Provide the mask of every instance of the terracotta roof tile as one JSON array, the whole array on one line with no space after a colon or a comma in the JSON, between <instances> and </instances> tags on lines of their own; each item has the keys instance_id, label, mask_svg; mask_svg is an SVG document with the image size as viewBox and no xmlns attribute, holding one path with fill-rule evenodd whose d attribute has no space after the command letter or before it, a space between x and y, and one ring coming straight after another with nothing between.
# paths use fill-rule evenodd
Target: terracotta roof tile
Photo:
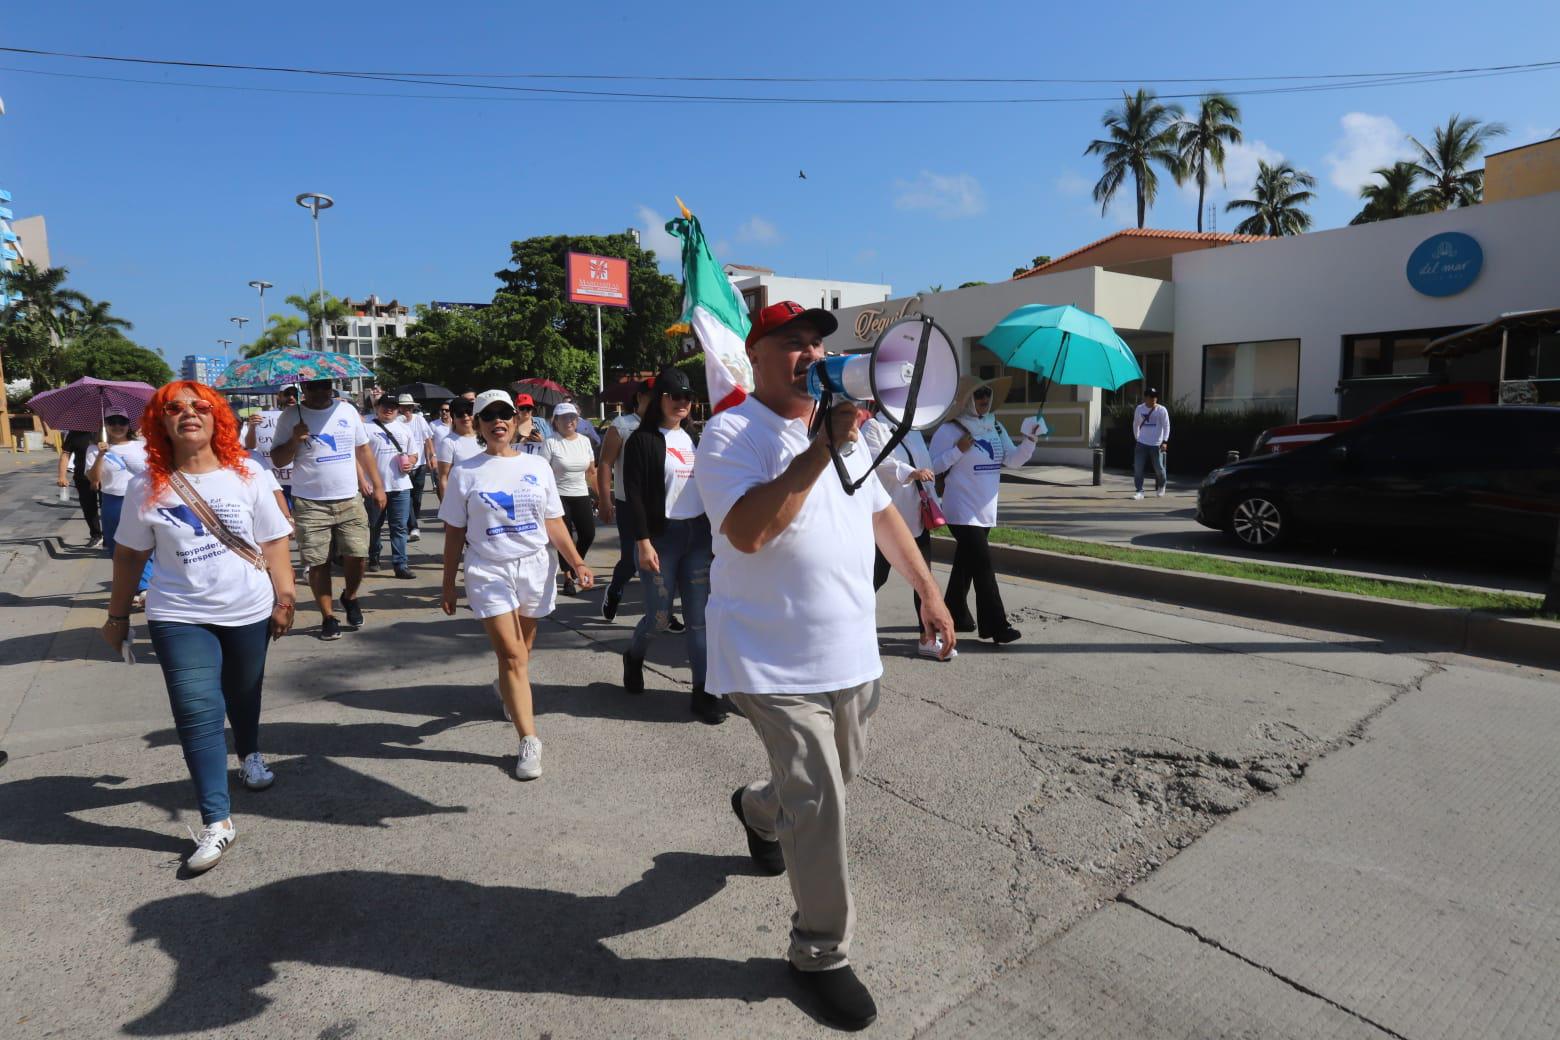
<instances>
[{"instance_id":1,"label":"terracotta roof tile","mask_svg":"<svg viewBox=\"0 0 1560 1040\"><path fill-rule=\"evenodd\" d=\"M1015 280L1039 274L1061 262L1087 252L1115 239L1127 237L1152 238L1212 242L1227 244L1247 243L1267 240L1267 236L1212 232L1201 232L1171 229L1127 228L1113 233L1053 259L1045 264L1015 276Z\"/></svg>"}]
</instances>

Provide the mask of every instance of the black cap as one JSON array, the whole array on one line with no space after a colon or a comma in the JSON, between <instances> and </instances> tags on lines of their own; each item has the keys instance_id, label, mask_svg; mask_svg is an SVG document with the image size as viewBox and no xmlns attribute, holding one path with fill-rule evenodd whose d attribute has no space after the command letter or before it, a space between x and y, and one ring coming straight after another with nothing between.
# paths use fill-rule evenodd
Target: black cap
<instances>
[{"instance_id":1,"label":"black cap","mask_svg":"<svg viewBox=\"0 0 1560 1040\"><path fill-rule=\"evenodd\" d=\"M1160 395L1158 389L1154 387L1149 387L1143 391L1144 397L1153 397L1158 398Z\"/></svg>"},{"instance_id":2,"label":"black cap","mask_svg":"<svg viewBox=\"0 0 1560 1040\"><path fill-rule=\"evenodd\" d=\"M668 368L660 372L656 378L654 385L654 391L661 394L676 393L692 394L692 390L690 381L686 373L676 368Z\"/></svg>"}]
</instances>

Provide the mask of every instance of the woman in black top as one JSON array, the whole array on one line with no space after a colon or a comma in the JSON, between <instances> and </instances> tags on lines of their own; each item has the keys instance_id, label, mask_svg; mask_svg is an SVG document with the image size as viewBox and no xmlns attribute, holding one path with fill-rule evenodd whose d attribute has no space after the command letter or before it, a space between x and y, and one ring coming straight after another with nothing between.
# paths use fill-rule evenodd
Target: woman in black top
<instances>
[{"instance_id":1,"label":"woman in black top","mask_svg":"<svg viewBox=\"0 0 1560 1040\"><path fill-rule=\"evenodd\" d=\"M99 493L90 480L85 461L86 450L99 442L99 431L70 431L64 434L58 468L57 485L63 488L73 481L67 476L67 456L74 464L73 482L77 493L83 517L88 527L89 537L86 548L95 548L103 543L103 532L100 517Z\"/></svg>"},{"instance_id":2,"label":"woman in black top","mask_svg":"<svg viewBox=\"0 0 1560 1040\"><path fill-rule=\"evenodd\" d=\"M627 536L635 541L640 578L645 590L646 608L624 658L624 689L631 693L643 693L643 659L653 637L670 627L673 593L682 600L686 620L687 648L693 683L690 709L708 724L720 724L725 714L719 699L705 692L706 660L705 609L710 590L709 573L713 555L711 529L699 497L694 472L694 443L685 426L694 397L686 374L670 368L659 375L644 419L625 444L623 469L625 488L623 511Z\"/></svg>"}]
</instances>

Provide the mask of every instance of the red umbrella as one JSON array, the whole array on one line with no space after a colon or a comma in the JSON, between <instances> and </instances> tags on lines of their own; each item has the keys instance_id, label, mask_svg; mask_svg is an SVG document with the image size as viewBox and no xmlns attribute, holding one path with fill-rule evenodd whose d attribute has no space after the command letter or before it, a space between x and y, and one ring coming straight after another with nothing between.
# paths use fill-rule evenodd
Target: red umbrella
<instances>
[{"instance_id":1,"label":"red umbrella","mask_svg":"<svg viewBox=\"0 0 1560 1040\"><path fill-rule=\"evenodd\" d=\"M85 431L101 429L107 414L123 414L129 418L132 427L138 427L146 404L156 392L156 388L139 381L108 381L84 377L67 386L39 393L28 400L25 406L55 429Z\"/></svg>"},{"instance_id":2,"label":"red umbrella","mask_svg":"<svg viewBox=\"0 0 1560 1040\"><path fill-rule=\"evenodd\" d=\"M541 405L551 406L573 398L572 392L562 385L547 379L533 377L515 381L512 387L515 391L530 394L535 402Z\"/></svg>"},{"instance_id":3,"label":"red umbrella","mask_svg":"<svg viewBox=\"0 0 1560 1040\"><path fill-rule=\"evenodd\" d=\"M636 379L628 379L608 386L602 395L602 400L608 403L615 403L631 407L635 402L635 398L644 381Z\"/></svg>"}]
</instances>

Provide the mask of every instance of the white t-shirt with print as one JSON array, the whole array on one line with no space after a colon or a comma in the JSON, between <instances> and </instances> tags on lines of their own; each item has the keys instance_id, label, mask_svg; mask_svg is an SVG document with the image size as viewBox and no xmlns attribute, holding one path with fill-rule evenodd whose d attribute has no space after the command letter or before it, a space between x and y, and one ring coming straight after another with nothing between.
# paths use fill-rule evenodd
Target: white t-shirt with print
<instances>
[{"instance_id":1,"label":"white t-shirt with print","mask_svg":"<svg viewBox=\"0 0 1560 1040\"><path fill-rule=\"evenodd\" d=\"M136 439L108 446L101 471L99 489L102 494L124 496L132 478L147 469L146 442ZM87 449L85 460L86 469L89 474L101 452L96 444Z\"/></svg>"},{"instance_id":2,"label":"white t-shirt with print","mask_svg":"<svg viewBox=\"0 0 1560 1040\"><path fill-rule=\"evenodd\" d=\"M278 483L285 485L291 485L292 467L276 468L270 459L278 426L281 420L282 410L266 410L259 413L262 421L255 428L255 448L249 451L250 456L264 468L273 472ZM296 423L297 419L296 409L290 409L292 422Z\"/></svg>"},{"instance_id":3,"label":"white t-shirt with print","mask_svg":"<svg viewBox=\"0 0 1560 1040\"><path fill-rule=\"evenodd\" d=\"M437 458L437 452L444 439L450 435L450 425L445 421L441 419L430 423L430 429L434 442L434 457Z\"/></svg>"},{"instance_id":4,"label":"white t-shirt with print","mask_svg":"<svg viewBox=\"0 0 1560 1040\"><path fill-rule=\"evenodd\" d=\"M550 465L537 457L521 454L505 458L484 453L458 463L450 470L447 489L438 516L445 524L465 529L467 555L492 564L525 558L549 547L545 519L563 517L563 509Z\"/></svg>"},{"instance_id":5,"label":"white t-shirt with print","mask_svg":"<svg viewBox=\"0 0 1560 1040\"><path fill-rule=\"evenodd\" d=\"M610 426L618 431L620 440L619 451L613 465L613 495L615 500L620 502L625 500L625 488L623 472L623 451L630 436L640 425L641 417L633 413L627 413L612 419Z\"/></svg>"},{"instance_id":6,"label":"white t-shirt with print","mask_svg":"<svg viewBox=\"0 0 1560 1040\"><path fill-rule=\"evenodd\" d=\"M453 465L465 460L484 453L484 448L474 435L462 436L452 433L440 443L437 449L436 461Z\"/></svg>"},{"instance_id":7,"label":"white t-shirt with print","mask_svg":"<svg viewBox=\"0 0 1560 1040\"><path fill-rule=\"evenodd\" d=\"M148 620L232 626L250 624L269 617L275 600L271 577L236 556L203 526L197 515L168 488L148 507L149 475L136 476L129 485L115 541L136 551L155 550L156 562L148 590L145 611ZM274 483L254 460L244 459L248 480L229 469L185 476L231 531L256 547L291 534L291 527L274 498Z\"/></svg>"},{"instance_id":8,"label":"white t-shirt with print","mask_svg":"<svg viewBox=\"0 0 1560 1040\"><path fill-rule=\"evenodd\" d=\"M411 432L406 423L397 420L385 423L383 428L373 421L367 423L366 428L381 478L387 492L410 490L412 485L409 472L402 472L397 462L398 456L403 453L413 455L421 454L410 446Z\"/></svg>"},{"instance_id":9,"label":"white t-shirt with print","mask_svg":"<svg viewBox=\"0 0 1560 1040\"><path fill-rule=\"evenodd\" d=\"M697 482L714 534L714 559L706 618L708 641L708 692L809 694L850 688L881 677L873 583L875 513L892 505L879 480L869 480L852 496L845 493L831 464L818 478L791 524L756 553L741 553L720 531L731 509L746 492L779 476L810 443L805 421L783 419L752 396L715 416L707 423L697 453ZM853 479L864 475L871 460L859 449L843 460Z\"/></svg>"},{"instance_id":10,"label":"white t-shirt with print","mask_svg":"<svg viewBox=\"0 0 1560 1040\"><path fill-rule=\"evenodd\" d=\"M298 448L292 467L292 487L295 497L313 501L333 501L356 497L360 493L355 454L356 446L368 443L368 436L361 418L350 404L338 401L329 408L319 410L303 407L301 413L309 431L306 441ZM281 421L283 434L289 434L299 409L290 407Z\"/></svg>"},{"instance_id":11,"label":"white t-shirt with print","mask_svg":"<svg viewBox=\"0 0 1560 1040\"><path fill-rule=\"evenodd\" d=\"M585 475L594 460L594 449L588 438L578 432L574 438L550 437L545 441L543 456L551 465L560 495L570 497L588 496L589 492Z\"/></svg>"},{"instance_id":12,"label":"white t-shirt with print","mask_svg":"<svg viewBox=\"0 0 1560 1040\"><path fill-rule=\"evenodd\" d=\"M939 428L933 437L929 454L939 463L956 458L946 471L942 504L944 515L950 524L989 527L996 526L1001 469L1022 467L1035 451L1035 442L1026 439L1016 445L1002 424L989 421L983 423L966 416L961 421L964 425L949 421ZM957 446L964 436L967 426L973 435L973 447L959 454Z\"/></svg>"},{"instance_id":13,"label":"white t-shirt with print","mask_svg":"<svg viewBox=\"0 0 1560 1040\"><path fill-rule=\"evenodd\" d=\"M432 426L421 412L414 411L410 417L403 416L398 420L410 429L408 451L418 456L418 465L431 464L426 449L428 440L433 437ZM404 444L409 438L402 438Z\"/></svg>"},{"instance_id":14,"label":"white t-shirt with print","mask_svg":"<svg viewBox=\"0 0 1560 1040\"><path fill-rule=\"evenodd\" d=\"M666 515L668 519L687 520L704 514L704 507L695 476L695 448L689 433L680 428L661 431L666 443L666 452L663 470L666 495Z\"/></svg>"}]
</instances>

